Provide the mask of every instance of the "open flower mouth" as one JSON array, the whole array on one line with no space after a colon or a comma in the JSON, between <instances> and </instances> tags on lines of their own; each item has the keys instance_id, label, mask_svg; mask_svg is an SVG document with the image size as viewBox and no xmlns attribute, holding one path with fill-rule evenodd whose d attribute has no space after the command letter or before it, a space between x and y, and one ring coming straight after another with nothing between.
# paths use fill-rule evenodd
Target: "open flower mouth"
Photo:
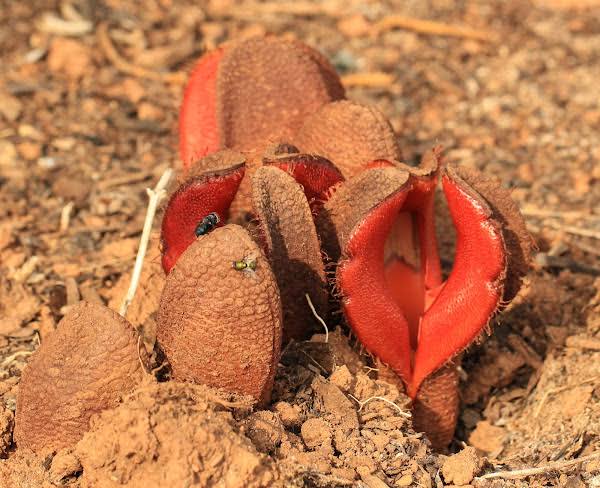
<instances>
[{"instance_id":1,"label":"open flower mouth","mask_svg":"<svg viewBox=\"0 0 600 488\"><path fill-rule=\"evenodd\" d=\"M339 260L335 284L342 297L342 305L350 326L366 349L397 374L413 401L419 401L423 384L447 365L481 334L497 311L505 304L507 283L519 282L524 272L514 265L520 254L528 253L528 243L508 240L510 221L522 225L518 215L500 211L496 200L502 201L507 192L480 194L476 188L487 185L486 178L450 167L439 167L439 153L434 151L428 157L436 159L436 165L427 172L389 163L380 162L347 181L325 205L320 224L330 255ZM446 281L442 278L435 231L434 197L439 175L456 234L456 254L452 270ZM520 242L522 247L513 250L515 242ZM456 389L452 394L457 403Z\"/></svg>"},{"instance_id":2,"label":"open flower mouth","mask_svg":"<svg viewBox=\"0 0 600 488\"><path fill-rule=\"evenodd\" d=\"M215 171L198 176L191 177L172 194L166 208L161 230L161 239L163 250L162 265L167 274L175 264L180 256L194 241L198 237L205 234L211 229L222 225L229 215L229 209L236 194L245 172L245 165L242 163L223 170ZM210 219L210 215L216 215L217 219Z\"/></svg>"}]
</instances>

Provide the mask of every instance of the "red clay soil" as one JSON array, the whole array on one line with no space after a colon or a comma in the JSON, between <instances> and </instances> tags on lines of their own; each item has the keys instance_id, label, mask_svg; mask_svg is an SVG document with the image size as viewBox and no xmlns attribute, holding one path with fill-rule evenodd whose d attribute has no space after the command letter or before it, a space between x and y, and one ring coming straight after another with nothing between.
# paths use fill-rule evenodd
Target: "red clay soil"
<instances>
[{"instance_id":1,"label":"red clay soil","mask_svg":"<svg viewBox=\"0 0 600 488\"><path fill-rule=\"evenodd\" d=\"M0 247L0 457L0 487L209 486L365 486L600 487L600 143L598 93L600 37L600 6L598 0L434 1L263 2L241 0L104 2L4 2L0 11ZM494 333L466 351L460 372L461 408L456 434L448 453L434 453L406 416L409 400L391 384L373 379L375 364L339 328L340 314L328 316L329 344L322 336L288 346L277 368L271 404L253 411L245 399L204 387L148 379L114 408L92 417L89 432L72 447L36 455L13 444L14 415L21 374L32 352L52 335L59 320L81 300L118 307L128 285L147 206L146 188L154 185L166 168L178 165L177 117L185 80L201 53L222 42L271 32L316 46L340 72L349 98L376 107L392 122L404 160L412 165L433 145L443 144L447 161L497 176L520 206L538 248L521 292L493 327ZM143 332L146 347L153 350L161 266L156 249L146 259L140 291L127 316ZM445 219L438 226L445 274L453 260L453 236ZM542 468L516 477L483 478L486 474L532 467ZM424 26L413 19L437 21Z\"/></svg>"}]
</instances>

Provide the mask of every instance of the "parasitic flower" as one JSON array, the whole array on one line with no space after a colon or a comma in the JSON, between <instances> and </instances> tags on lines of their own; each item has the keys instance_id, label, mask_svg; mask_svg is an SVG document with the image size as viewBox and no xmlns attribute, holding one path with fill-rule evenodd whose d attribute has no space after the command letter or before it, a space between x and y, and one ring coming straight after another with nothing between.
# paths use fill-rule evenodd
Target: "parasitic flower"
<instances>
[{"instance_id":1,"label":"parasitic flower","mask_svg":"<svg viewBox=\"0 0 600 488\"><path fill-rule=\"evenodd\" d=\"M443 448L450 442L455 428L459 405L457 370L460 353L481 335L496 313L514 297L526 270L530 249L530 241L519 213L506 191L479 173L449 166L441 167L439 151L432 151L425 157L420 169L394 163L379 162L373 167L360 172L338 188L319 215L318 226L328 255L338 260L335 283L349 324L365 348L396 373L412 400L415 429L426 432L435 448ZM443 190L456 232L456 248L453 268L446 280L442 278L436 242L433 203L438 173L441 177Z\"/></svg>"},{"instance_id":2,"label":"parasitic flower","mask_svg":"<svg viewBox=\"0 0 600 488\"><path fill-rule=\"evenodd\" d=\"M205 156L226 148L244 151L257 149L257 143L268 145L287 138L299 129L306 117L327 103L344 97L344 90L334 69L320 53L300 42L283 40L275 37L258 37L247 40L228 43L202 57L192 73L186 88L180 114L180 155L185 168L189 168Z\"/></svg>"},{"instance_id":3,"label":"parasitic flower","mask_svg":"<svg viewBox=\"0 0 600 488\"><path fill-rule=\"evenodd\" d=\"M346 100L338 75L321 55L301 43L268 37L227 44L201 58L187 86L180 117L180 149L184 169L182 179L166 205L161 228L162 266L167 275L157 315L157 341L169 361L173 379L204 383L268 402L283 341L308 339L313 318L303 299L308 293L321 316L327 311L329 298L323 256L335 270L334 290L348 323L365 348L393 372L412 400L414 428L426 432L435 448L445 448L452 438L458 413L458 368L461 352L489 328L491 319L516 296L528 267L532 243L515 203L499 184L476 171L443 164L439 148L426 153L419 168L400 163L401 155L392 126L378 110ZM115 405L120 395L138 386L146 356L130 323L104 307L82 303L65 316L54 335L40 346L22 376L17 403L15 438L18 444L36 450L65 447L77 441L88 427L91 415ZM455 259L449 276L442 274L436 236L435 201L439 179L456 233Z\"/></svg>"},{"instance_id":4,"label":"parasitic flower","mask_svg":"<svg viewBox=\"0 0 600 488\"><path fill-rule=\"evenodd\" d=\"M326 313L328 302L325 274L321 257L320 245L313 218L325 201L332 186L342 179L338 171L325 159L291 152L293 148L287 147L285 153L265 155L251 179L251 207L254 220L249 225L265 253L275 274L283 305L284 327L284 341L306 339L311 332L309 325L315 321L305 303L305 294L309 294L317 310L322 314ZM192 173L171 195L164 212L161 237L164 271L170 275L187 249L214 229L228 222L230 208L246 170L246 159L243 154L225 150L209 156L213 171L196 176Z\"/></svg>"},{"instance_id":5,"label":"parasitic flower","mask_svg":"<svg viewBox=\"0 0 600 488\"><path fill-rule=\"evenodd\" d=\"M165 270L169 270L186 247L195 240L195 231L212 212L219 216L218 226L230 216L235 222L249 214L260 219L263 239L282 293L285 337L302 338L305 327L290 325L296 317L303 317L297 305L301 291L314 289L314 279L298 278L291 263L300 255L300 263L321 286L322 270L318 263L312 223L304 210L293 217L288 203L297 199L299 194L286 190L291 175L302 187L316 221L316 228L325 255L336 268L335 288L349 325L366 348L395 372L413 402L415 428L425 431L437 448L450 443L459 410L457 368L461 352L479 336L494 315L516 295L527 268L531 242L517 208L506 191L477 172L442 165L439 149L428 152L417 169L400 163L401 152L391 125L377 109L346 100L338 79L330 65L314 51L300 44L268 38L230 44L202 58L188 84L180 118L180 149L188 175L199 174L195 191L182 187L166 208L162 237ZM457 236L456 254L452 272L445 280L440 266L434 213L435 193L440 178ZM218 201L208 205L199 188L209 188L209 181L217 181ZM310 236L309 252L303 254L295 244L302 233ZM278 69L279 59L283 54L289 58L284 69ZM234 148L236 156L229 152L205 155L224 148ZM268 170L264 167L282 168L288 175ZM232 161L245 161L241 166L232 165ZM225 171L220 163L228 159Z\"/></svg>"},{"instance_id":6,"label":"parasitic flower","mask_svg":"<svg viewBox=\"0 0 600 488\"><path fill-rule=\"evenodd\" d=\"M290 141L291 135L299 131L306 118L327 103L344 98L344 89L335 70L319 52L300 42L271 37L257 37L246 40L230 42L206 54L200 59L192 73L186 87L179 117L179 147L185 173L195 170L196 174L214 171L214 159L205 157L229 148L246 155L246 176L251 177L256 169L263 164L263 158L287 152L288 148L278 144L282 141ZM251 197L250 178L243 178L231 208L232 218L241 223L251 209Z\"/></svg>"},{"instance_id":7,"label":"parasitic flower","mask_svg":"<svg viewBox=\"0 0 600 488\"><path fill-rule=\"evenodd\" d=\"M207 384L241 394L250 395L262 402L269 401L281 345L281 305L278 288L272 271L261 249L248 232L240 226L229 224L201 236L185 250L167 277L157 315L157 341L169 362L173 379Z\"/></svg>"}]
</instances>

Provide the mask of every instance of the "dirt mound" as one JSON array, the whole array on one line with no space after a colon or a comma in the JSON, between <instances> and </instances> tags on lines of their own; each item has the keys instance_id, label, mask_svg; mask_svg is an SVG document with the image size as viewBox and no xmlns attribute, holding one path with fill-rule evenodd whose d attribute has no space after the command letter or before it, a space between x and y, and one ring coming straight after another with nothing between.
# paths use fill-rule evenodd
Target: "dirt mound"
<instances>
[{"instance_id":1,"label":"dirt mound","mask_svg":"<svg viewBox=\"0 0 600 488\"><path fill-rule=\"evenodd\" d=\"M408 399L391 384L370 379L365 373L352 374L346 366L337 364L340 339L336 332L331 343L314 342L293 343L287 350L278 373L271 410L252 411L250 398L228 396L208 387L174 382L145 384L141 386L117 407L92 418L90 431L74 447L43 458L27 451L19 452L0 465L0 473L10 486L46 486L107 487L212 486L231 487L288 486L353 486L360 481L370 486L403 486L431 480L439 468L438 459L432 456L422 435L413 432L408 414ZM321 363L329 365L330 378Z\"/></svg>"},{"instance_id":2,"label":"dirt mound","mask_svg":"<svg viewBox=\"0 0 600 488\"><path fill-rule=\"evenodd\" d=\"M104 413L94 422L91 430L75 448L74 453L80 460L83 471L80 481L82 486L98 487L129 486L206 486L219 482L219 486L230 487L239 486L239 480L243 478L249 487L268 486L274 477L272 464L266 457L259 454L248 439L236 432L235 424L231 411L208 388L174 383L162 383L141 388L118 408Z\"/></svg>"},{"instance_id":3,"label":"dirt mound","mask_svg":"<svg viewBox=\"0 0 600 488\"><path fill-rule=\"evenodd\" d=\"M257 451L248 438L238 433L230 406L246 407L250 402L243 398L231 404L221 399L207 387L170 382L141 386L117 408L109 410L94 418L91 429L72 450L61 450L55 456L42 461L27 455L15 456L5 468L12 473L11 486L23 486L31 480L31 486L57 486L70 481L81 487L149 486L209 486L218 482L221 487L237 487L242 479L248 487L269 486L275 477L272 461Z\"/></svg>"},{"instance_id":4,"label":"dirt mound","mask_svg":"<svg viewBox=\"0 0 600 488\"><path fill-rule=\"evenodd\" d=\"M553 486L596 486L599 480L600 420L598 409L598 381L600 377L600 346L597 337L600 306L599 281L564 272L556 278L541 273L532 276L523 301L508 314L511 325L486 343L475 355L479 355L479 362L474 368L465 370L473 380L463 391L464 410L461 417L466 428L472 422L473 429L463 438L499 470L504 470L506 465L513 467L544 466L590 455L592 459L588 463L557 475L550 468L538 478L529 478L527 486L549 486L543 483L553 478ZM494 481L501 487L525 486L507 479ZM474 415L477 397L486 398L480 415ZM516 340L513 324L522 324L520 340ZM570 289L580 291L568 300Z\"/></svg>"}]
</instances>

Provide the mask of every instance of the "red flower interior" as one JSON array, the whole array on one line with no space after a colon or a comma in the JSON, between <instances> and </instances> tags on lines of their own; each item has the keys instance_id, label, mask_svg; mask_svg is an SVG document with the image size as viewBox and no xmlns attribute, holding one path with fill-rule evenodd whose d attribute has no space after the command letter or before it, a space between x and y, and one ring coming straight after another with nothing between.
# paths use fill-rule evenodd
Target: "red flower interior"
<instances>
[{"instance_id":1,"label":"red flower interior","mask_svg":"<svg viewBox=\"0 0 600 488\"><path fill-rule=\"evenodd\" d=\"M219 218L218 226L222 225L227 220L231 203L236 194L245 172L245 166L241 164L228 169L210 173L190 178L173 193L168 202L162 222L161 235L163 268L167 274L175 264L178 258L197 237L195 233L197 227L205 217L211 213L216 213Z\"/></svg>"},{"instance_id":2,"label":"red flower interior","mask_svg":"<svg viewBox=\"0 0 600 488\"><path fill-rule=\"evenodd\" d=\"M345 180L340 171L330 162L326 159L318 156L299 154L293 154L287 156L269 160L264 160L264 165L273 165L289 173L303 188L312 211L315 214L329 197L331 188Z\"/></svg>"},{"instance_id":3,"label":"red flower interior","mask_svg":"<svg viewBox=\"0 0 600 488\"><path fill-rule=\"evenodd\" d=\"M343 250L342 260L338 269L338 285L344 297L344 309L352 328L367 349L395 371L403 380L411 397L416 398L421 382L470 344L488 323L497 309L501 299L506 266L505 248L501 230L491 218L491 208L451 168L443 169L443 188L457 233L456 257L451 274L446 281L442 282L435 232L433 202L437 171L425 177L412 174L405 185L386 197L380 204L369 210L352 232ZM392 230L401 236L395 241L393 255L384 262L385 246Z\"/></svg>"},{"instance_id":4,"label":"red flower interior","mask_svg":"<svg viewBox=\"0 0 600 488\"><path fill-rule=\"evenodd\" d=\"M219 216L218 226L225 224L229 216L229 210L246 172L245 164L239 164L230 168L190 177L174 192L168 202L162 222L161 239L163 248L162 261L164 270L167 274L175 264L178 258L197 237L195 231L204 218L213 212ZM266 165L275 166L289 173L302 187L313 212L315 214L327 199L333 186L344 180L341 174L329 161L319 157L300 154L292 154L284 157L264 161Z\"/></svg>"}]
</instances>

